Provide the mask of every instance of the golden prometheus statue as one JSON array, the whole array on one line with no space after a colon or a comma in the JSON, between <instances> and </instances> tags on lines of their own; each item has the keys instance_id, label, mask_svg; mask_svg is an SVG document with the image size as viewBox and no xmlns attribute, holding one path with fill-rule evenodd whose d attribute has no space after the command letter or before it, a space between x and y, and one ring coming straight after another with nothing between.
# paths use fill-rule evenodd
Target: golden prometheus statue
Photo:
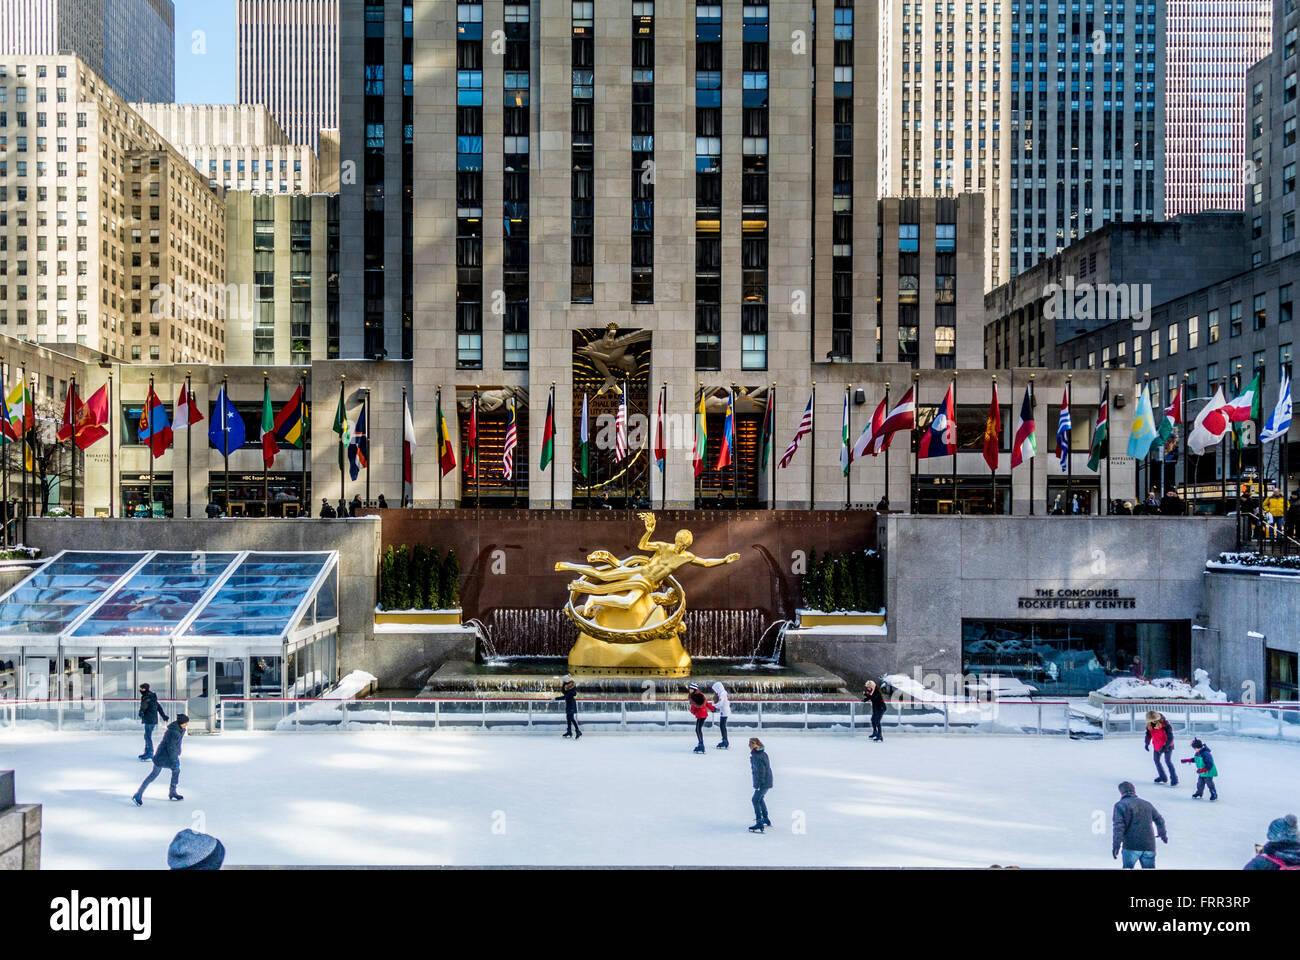
<instances>
[{"instance_id":1,"label":"golden prometheus statue","mask_svg":"<svg viewBox=\"0 0 1300 960\"><path fill-rule=\"evenodd\" d=\"M720 559L699 558L689 551L694 538L688 529L679 530L671 543L651 540L656 521L653 513L639 513L646 530L636 548L651 555L633 555L621 560L602 549L588 555L586 564L556 562L555 570L580 574L569 586L570 597L564 611L581 632L569 656L569 670L576 674L639 675L674 677L689 676L691 661L679 638L684 632L685 594L675 574L683 566L715 567L739 560L737 552Z\"/></svg>"}]
</instances>

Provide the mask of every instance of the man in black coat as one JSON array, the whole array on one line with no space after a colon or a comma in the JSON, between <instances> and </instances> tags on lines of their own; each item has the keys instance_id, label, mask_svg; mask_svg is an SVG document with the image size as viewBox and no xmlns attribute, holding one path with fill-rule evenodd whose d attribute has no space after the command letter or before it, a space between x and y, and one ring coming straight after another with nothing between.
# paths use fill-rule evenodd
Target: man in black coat
<instances>
[{"instance_id":1,"label":"man in black coat","mask_svg":"<svg viewBox=\"0 0 1300 960\"><path fill-rule=\"evenodd\" d=\"M355 494L353 499L348 506L348 516L352 518L358 517L363 508L363 504L359 494Z\"/></svg>"},{"instance_id":2,"label":"man in black coat","mask_svg":"<svg viewBox=\"0 0 1300 960\"><path fill-rule=\"evenodd\" d=\"M154 755L153 740L153 732L160 716L164 721L168 719L160 704L156 695L150 688L149 683L142 683L139 688L141 696L138 714L144 726L144 752L137 758L144 761L152 759Z\"/></svg>"},{"instance_id":3,"label":"man in black coat","mask_svg":"<svg viewBox=\"0 0 1300 960\"><path fill-rule=\"evenodd\" d=\"M1163 498L1160 502L1159 511L1161 515L1170 516L1183 516L1186 512L1186 507L1184 502L1175 489L1171 487L1166 490Z\"/></svg>"},{"instance_id":4,"label":"man in black coat","mask_svg":"<svg viewBox=\"0 0 1300 960\"><path fill-rule=\"evenodd\" d=\"M170 786L168 799L178 801L184 798L177 791L180 767L181 744L189 719L186 714L178 714L175 720L169 724L165 734L153 757L153 769L140 786L132 798L137 806L141 806L144 791L159 775L163 769L170 769L171 773Z\"/></svg>"},{"instance_id":5,"label":"man in black coat","mask_svg":"<svg viewBox=\"0 0 1300 960\"><path fill-rule=\"evenodd\" d=\"M886 700L880 685L873 680L866 683L863 700L871 704L871 714L872 734L870 739L879 742L883 742L883 737L881 729L881 720L887 708Z\"/></svg>"},{"instance_id":6,"label":"man in black coat","mask_svg":"<svg viewBox=\"0 0 1300 960\"><path fill-rule=\"evenodd\" d=\"M762 743L757 737L749 739L752 782L754 790L752 800L755 816L755 824L748 829L752 832L763 833L765 826L771 825L765 801L765 794L773 785L773 778L769 759Z\"/></svg>"},{"instance_id":7,"label":"man in black coat","mask_svg":"<svg viewBox=\"0 0 1300 960\"><path fill-rule=\"evenodd\" d=\"M320 508L319 517L323 519L333 519L337 517L337 513L334 507L332 507L326 498L322 498L322 504Z\"/></svg>"},{"instance_id":8,"label":"man in black coat","mask_svg":"<svg viewBox=\"0 0 1300 960\"><path fill-rule=\"evenodd\" d=\"M1289 502L1285 514L1286 536L1293 539L1300 539L1300 491L1290 493Z\"/></svg>"},{"instance_id":9,"label":"man in black coat","mask_svg":"<svg viewBox=\"0 0 1300 960\"><path fill-rule=\"evenodd\" d=\"M1123 849L1123 869L1131 869L1140 863L1143 869L1153 869L1155 865L1155 851L1154 842L1156 833L1162 842L1168 843L1165 821L1152 804L1138 797L1134 785L1126 781L1119 784L1120 799L1113 807L1113 858L1118 858Z\"/></svg>"}]
</instances>

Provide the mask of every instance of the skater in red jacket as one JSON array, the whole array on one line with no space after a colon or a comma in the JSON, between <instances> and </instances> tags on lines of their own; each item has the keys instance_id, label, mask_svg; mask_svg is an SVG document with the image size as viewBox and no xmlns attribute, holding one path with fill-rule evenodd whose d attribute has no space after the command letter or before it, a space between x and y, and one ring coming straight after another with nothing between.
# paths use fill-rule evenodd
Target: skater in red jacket
<instances>
[{"instance_id":1,"label":"skater in red jacket","mask_svg":"<svg viewBox=\"0 0 1300 960\"><path fill-rule=\"evenodd\" d=\"M704 695L699 684L693 682L688 685L688 705L691 713L696 719L695 730L697 738L697 746L693 752L706 753L702 733L705 723L711 712L716 712L717 709Z\"/></svg>"}]
</instances>

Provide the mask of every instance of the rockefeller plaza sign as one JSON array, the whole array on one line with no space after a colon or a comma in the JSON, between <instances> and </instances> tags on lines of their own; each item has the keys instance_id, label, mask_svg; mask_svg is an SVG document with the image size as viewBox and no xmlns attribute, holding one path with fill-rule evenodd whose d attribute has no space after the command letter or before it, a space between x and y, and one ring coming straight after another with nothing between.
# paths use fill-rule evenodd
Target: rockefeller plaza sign
<instances>
[{"instance_id":1,"label":"rockefeller plaza sign","mask_svg":"<svg viewBox=\"0 0 1300 960\"><path fill-rule=\"evenodd\" d=\"M1027 610L1066 609L1071 610L1109 610L1136 609L1136 597L1120 596L1118 589L1100 588L1083 588L1065 587L1052 589L1035 589L1033 596L1019 597L1017 603L1018 609Z\"/></svg>"}]
</instances>

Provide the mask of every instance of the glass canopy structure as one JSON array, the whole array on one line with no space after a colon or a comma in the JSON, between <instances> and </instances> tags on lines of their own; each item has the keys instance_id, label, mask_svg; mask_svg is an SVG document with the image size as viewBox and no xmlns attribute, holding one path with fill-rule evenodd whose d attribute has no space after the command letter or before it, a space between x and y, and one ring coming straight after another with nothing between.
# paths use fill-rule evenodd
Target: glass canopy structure
<instances>
[{"instance_id":1,"label":"glass canopy structure","mask_svg":"<svg viewBox=\"0 0 1300 960\"><path fill-rule=\"evenodd\" d=\"M143 552L63 551L0 597L0 699L67 701L135 699L139 683L147 682L163 699L185 699L192 719L211 716L211 698L313 698L338 681L338 552Z\"/></svg>"}]
</instances>

